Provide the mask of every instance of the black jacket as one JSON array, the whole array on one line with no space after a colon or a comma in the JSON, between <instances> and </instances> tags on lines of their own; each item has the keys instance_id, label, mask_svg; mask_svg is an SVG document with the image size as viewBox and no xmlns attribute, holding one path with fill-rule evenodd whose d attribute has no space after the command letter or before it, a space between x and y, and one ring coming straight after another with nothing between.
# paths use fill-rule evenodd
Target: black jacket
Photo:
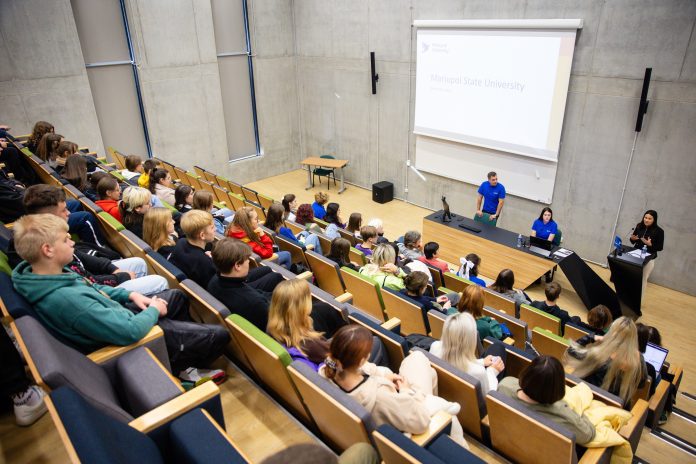
<instances>
[{"instance_id":1,"label":"black jacket","mask_svg":"<svg viewBox=\"0 0 696 464\"><path fill-rule=\"evenodd\" d=\"M664 240L664 232L662 228L656 225L654 225L648 228L641 222L636 226L632 235L635 235L639 237L636 241L631 240L631 241L636 249L642 249L644 244L640 238L648 238L652 239L652 246L648 246L647 249L653 259L657 257L657 252L663 250Z\"/></svg>"},{"instance_id":2,"label":"black jacket","mask_svg":"<svg viewBox=\"0 0 696 464\"><path fill-rule=\"evenodd\" d=\"M205 254L205 250L193 245L189 244L186 238L180 238L177 242L169 261L176 266L189 278L205 288L216 273L216 269L213 263L212 258Z\"/></svg>"}]
</instances>

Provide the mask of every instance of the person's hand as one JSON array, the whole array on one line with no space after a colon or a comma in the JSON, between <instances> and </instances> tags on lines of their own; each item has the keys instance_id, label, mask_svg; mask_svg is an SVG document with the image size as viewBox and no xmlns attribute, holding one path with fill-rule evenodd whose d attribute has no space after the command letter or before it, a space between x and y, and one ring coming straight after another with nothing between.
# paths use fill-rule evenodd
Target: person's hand
<instances>
[{"instance_id":1,"label":"person's hand","mask_svg":"<svg viewBox=\"0 0 696 464\"><path fill-rule=\"evenodd\" d=\"M483 214L482 210L477 210L476 214L478 217L482 217L483 215Z\"/></svg>"},{"instance_id":2,"label":"person's hand","mask_svg":"<svg viewBox=\"0 0 696 464\"><path fill-rule=\"evenodd\" d=\"M451 302L448 300L442 304L443 309L450 309L451 307Z\"/></svg>"},{"instance_id":3,"label":"person's hand","mask_svg":"<svg viewBox=\"0 0 696 464\"><path fill-rule=\"evenodd\" d=\"M386 375L385 374L385 378L393 383L398 390L398 383L404 380L402 376L394 373L390 373Z\"/></svg>"},{"instance_id":4,"label":"person's hand","mask_svg":"<svg viewBox=\"0 0 696 464\"><path fill-rule=\"evenodd\" d=\"M396 381L395 382L396 387L399 392L410 389L411 387L409 383L405 378L400 376L400 379Z\"/></svg>"},{"instance_id":5,"label":"person's hand","mask_svg":"<svg viewBox=\"0 0 696 464\"><path fill-rule=\"evenodd\" d=\"M130 280L132 280L136 279L136 274L132 271L123 270L119 269L114 270L114 274L121 273L125 273L129 274L130 278Z\"/></svg>"},{"instance_id":6,"label":"person's hand","mask_svg":"<svg viewBox=\"0 0 696 464\"><path fill-rule=\"evenodd\" d=\"M139 309L144 310L151 304L152 299L141 294L136 292L131 292L129 296L129 300L133 302Z\"/></svg>"},{"instance_id":7,"label":"person's hand","mask_svg":"<svg viewBox=\"0 0 696 464\"><path fill-rule=\"evenodd\" d=\"M391 273L396 275L399 273L399 269L395 264L391 263L388 263L383 266L380 269L385 272Z\"/></svg>"},{"instance_id":8,"label":"person's hand","mask_svg":"<svg viewBox=\"0 0 696 464\"><path fill-rule=\"evenodd\" d=\"M437 297L436 301L442 304L449 300L448 299L446 295L442 295L438 297Z\"/></svg>"},{"instance_id":9,"label":"person's hand","mask_svg":"<svg viewBox=\"0 0 696 464\"><path fill-rule=\"evenodd\" d=\"M212 252L210 251L206 251L205 254L206 255L210 258L212 259Z\"/></svg>"},{"instance_id":10,"label":"person's hand","mask_svg":"<svg viewBox=\"0 0 696 464\"><path fill-rule=\"evenodd\" d=\"M153 306L154 307L158 310L160 317L164 317L167 313L167 301L161 298L155 296L151 298L151 300L149 306Z\"/></svg>"},{"instance_id":11,"label":"person's hand","mask_svg":"<svg viewBox=\"0 0 696 464\"><path fill-rule=\"evenodd\" d=\"M594 341L597 343L602 342L604 337L604 336L599 335L595 335L594 337Z\"/></svg>"},{"instance_id":12,"label":"person's hand","mask_svg":"<svg viewBox=\"0 0 696 464\"><path fill-rule=\"evenodd\" d=\"M491 367L497 371L498 373L502 372L505 368L504 364L501 358L499 357L494 357L494 359L490 367Z\"/></svg>"},{"instance_id":13,"label":"person's hand","mask_svg":"<svg viewBox=\"0 0 696 464\"><path fill-rule=\"evenodd\" d=\"M636 241L640 238L638 236L634 234L635 235L631 235L630 238L631 241Z\"/></svg>"},{"instance_id":14,"label":"person's hand","mask_svg":"<svg viewBox=\"0 0 696 464\"><path fill-rule=\"evenodd\" d=\"M489 216L490 220L495 220L497 218L497 214L494 214Z\"/></svg>"},{"instance_id":15,"label":"person's hand","mask_svg":"<svg viewBox=\"0 0 696 464\"><path fill-rule=\"evenodd\" d=\"M644 244L648 246L652 246L652 243L651 238L643 238L641 239Z\"/></svg>"},{"instance_id":16,"label":"person's hand","mask_svg":"<svg viewBox=\"0 0 696 464\"><path fill-rule=\"evenodd\" d=\"M254 231L259 237L263 236L265 234L262 228L261 227L257 227Z\"/></svg>"},{"instance_id":17,"label":"person's hand","mask_svg":"<svg viewBox=\"0 0 696 464\"><path fill-rule=\"evenodd\" d=\"M495 356L489 355L484 358L483 357L483 361L484 367L489 367L493 363L494 357Z\"/></svg>"}]
</instances>

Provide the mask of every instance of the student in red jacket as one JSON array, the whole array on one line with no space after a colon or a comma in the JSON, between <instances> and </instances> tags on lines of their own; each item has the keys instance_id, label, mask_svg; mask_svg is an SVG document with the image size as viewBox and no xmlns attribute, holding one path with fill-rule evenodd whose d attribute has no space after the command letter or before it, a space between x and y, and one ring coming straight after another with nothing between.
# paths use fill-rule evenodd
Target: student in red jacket
<instances>
[{"instance_id":1,"label":"student in red jacket","mask_svg":"<svg viewBox=\"0 0 696 464\"><path fill-rule=\"evenodd\" d=\"M107 176L100 180L97 185L97 194L99 199L95 203L99 206L106 212L112 216L120 222L122 222L122 217L118 205L121 195L121 189L117 180L111 176Z\"/></svg>"},{"instance_id":2,"label":"student in red jacket","mask_svg":"<svg viewBox=\"0 0 696 464\"><path fill-rule=\"evenodd\" d=\"M252 249L254 253L258 255L263 259L268 259L274 254L273 245L273 239L264 232L259 225L258 216L255 210L250 207L243 207L238 209L226 233L228 237L234 238L248 244ZM291 257L289 252L285 251L277 251L278 263L284 267L289 268L291 264Z\"/></svg>"}]
</instances>

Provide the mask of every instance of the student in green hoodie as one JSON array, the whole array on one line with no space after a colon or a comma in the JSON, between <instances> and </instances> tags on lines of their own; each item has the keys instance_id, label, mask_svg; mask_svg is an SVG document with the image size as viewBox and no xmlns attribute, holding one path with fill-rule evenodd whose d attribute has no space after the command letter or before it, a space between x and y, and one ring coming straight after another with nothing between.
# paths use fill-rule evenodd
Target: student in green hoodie
<instances>
[{"instance_id":1,"label":"student in green hoodie","mask_svg":"<svg viewBox=\"0 0 696 464\"><path fill-rule=\"evenodd\" d=\"M229 335L222 326L191 323L186 295L177 290L168 290L162 294L166 299L157 296L147 297L139 293L93 283L64 267L72 261L74 243L69 236L67 223L59 217L49 214L26 215L14 223L15 250L24 259L13 271L12 278L14 287L35 309L43 323L71 341L84 352L93 351L107 344L124 345L135 343L148 333L161 317L168 316L160 321L165 336L173 371L186 380L190 377L199 377L201 370L182 376L192 370L189 366L207 364L220 356L229 340ZM172 348L186 345L184 351Z\"/></svg>"}]
</instances>

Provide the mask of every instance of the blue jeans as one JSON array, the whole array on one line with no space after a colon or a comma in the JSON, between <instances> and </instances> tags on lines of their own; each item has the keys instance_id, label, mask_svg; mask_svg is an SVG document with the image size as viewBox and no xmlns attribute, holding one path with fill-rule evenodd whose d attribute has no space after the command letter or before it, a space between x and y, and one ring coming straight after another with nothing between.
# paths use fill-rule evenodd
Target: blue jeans
<instances>
[{"instance_id":1,"label":"blue jeans","mask_svg":"<svg viewBox=\"0 0 696 464\"><path fill-rule=\"evenodd\" d=\"M169 289L167 280L163 277L158 275L147 275L147 265L142 258L134 257L113 261L111 262L121 270L133 272L137 278L121 283L118 287L130 292L136 292L148 296L162 292Z\"/></svg>"},{"instance_id":2,"label":"blue jeans","mask_svg":"<svg viewBox=\"0 0 696 464\"><path fill-rule=\"evenodd\" d=\"M290 268L292 263L291 260L291 256L290 252L286 251L278 251L276 253L278 257L278 264L288 269Z\"/></svg>"}]
</instances>

